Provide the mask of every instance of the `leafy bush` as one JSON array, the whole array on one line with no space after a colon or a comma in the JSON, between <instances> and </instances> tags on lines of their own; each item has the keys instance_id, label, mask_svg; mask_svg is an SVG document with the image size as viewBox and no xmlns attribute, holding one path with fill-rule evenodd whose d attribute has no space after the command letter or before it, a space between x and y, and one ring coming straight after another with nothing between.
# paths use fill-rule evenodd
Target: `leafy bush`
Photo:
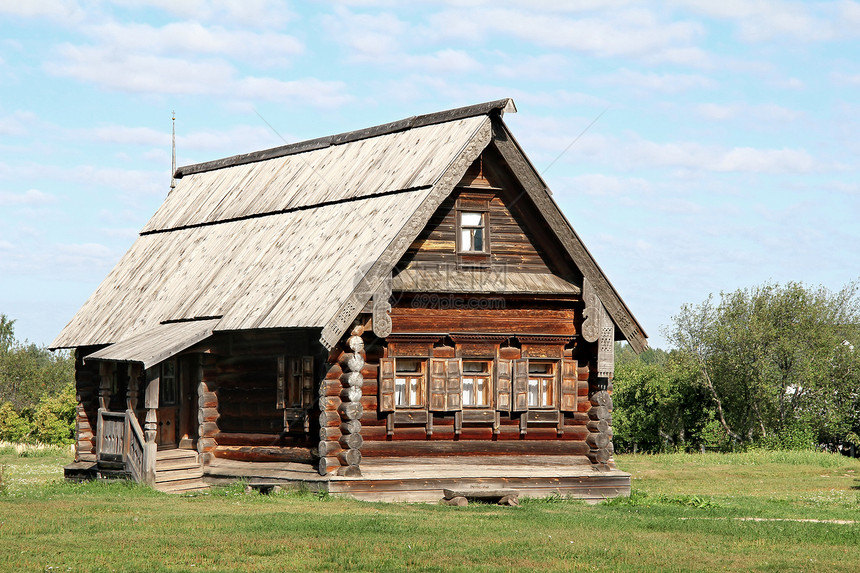
<instances>
[{"instance_id":1,"label":"leafy bush","mask_svg":"<svg viewBox=\"0 0 860 573\"><path fill-rule=\"evenodd\" d=\"M35 440L49 444L71 444L74 440L74 436L76 412L76 398L74 385L69 384L60 392L54 395L43 396L35 411L31 435Z\"/></svg>"},{"instance_id":2,"label":"leafy bush","mask_svg":"<svg viewBox=\"0 0 860 573\"><path fill-rule=\"evenodd\" d=\"M25 440L31 431L31 426L27 419L17 413L10 402L5 402L0 408L0 440L12 442L20 442Z\"/></svg>"},{"instance_id":3,"label":"leafy bush","mask_svg":"<svg viewBox=\"0 0 860 573\"><path fill-rule=\"evenodd\" d=\"M813 428L796 425L771 434L759 440L756 445L765 449L772 450L783 450L794 451L811 450L815 449L817 434Z\"/></svg>"}]
</instances>

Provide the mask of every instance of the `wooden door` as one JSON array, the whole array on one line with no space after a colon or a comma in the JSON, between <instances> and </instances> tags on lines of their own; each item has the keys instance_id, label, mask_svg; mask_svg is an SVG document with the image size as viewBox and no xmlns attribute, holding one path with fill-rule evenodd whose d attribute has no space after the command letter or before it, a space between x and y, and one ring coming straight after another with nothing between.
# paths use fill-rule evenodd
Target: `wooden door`
<instances>
[{"instance_id":1,"label":"wooden door","mask_svg":"<svg viewBox=\"0 0 860 573\"><path fill-rule=\"evenodd\" d=\"M184 449L196 449L196 443L198 426L197 422L198 408L197 390L199 383L199 355L184 356L180 361L179 374L179 402L177 411L178 417L176 428L178 433L178 447Z\"/></svg>"},{"instance_id":2,"label":"wooden door","mask_svg":"<svg viewBox=\"0 0 860 573\"><path fill-rule=\"evenodd\" d=\"M158 422L158 435L157 442L160 449L176 448L178 441L178 434L177 429L179 421L179 386L180 374L177 359L171 359L161 363L161 374L159 395Z\"/></svg>"}]
</instances>

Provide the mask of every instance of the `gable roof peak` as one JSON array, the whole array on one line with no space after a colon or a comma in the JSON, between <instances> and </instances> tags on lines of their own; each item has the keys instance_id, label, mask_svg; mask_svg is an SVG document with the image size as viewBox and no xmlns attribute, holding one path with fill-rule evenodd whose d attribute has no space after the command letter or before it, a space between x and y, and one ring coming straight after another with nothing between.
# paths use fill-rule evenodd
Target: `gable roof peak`
<instances>
[{"instance_id":1,"label":"gable roof peak","mask_svg":"<svg viewBox=\"0 0 860 573\"><path fill-rule=\"evenodd\" d=\"M512 98L504 98L498 100L421 115L371 127L329 136L304 141L259 151L181 167L176 170L174 177L178 179L188 175L256 162L306 152L420 127L438 124L483 115L502 117L504 113L516 113L516 107Z\"/></svg>"}]
</instances>

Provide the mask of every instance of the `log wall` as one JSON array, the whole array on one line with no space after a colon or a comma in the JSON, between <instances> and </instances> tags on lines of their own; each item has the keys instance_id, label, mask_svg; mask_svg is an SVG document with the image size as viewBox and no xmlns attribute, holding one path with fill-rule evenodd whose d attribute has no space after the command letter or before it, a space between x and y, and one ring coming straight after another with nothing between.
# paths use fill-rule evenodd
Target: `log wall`
<instances>
[{"instance_id":1,"label":"log wall","mask_svg":"<svg viewBox=\"0 0 860 573\"><path fill-rule=\"evenodd\" d=\"M76 428L75 461L95 461L96 455L96 440L97 418L100 378L99 373L99 362L83 363L83 357L97 351L99 347L82 347L75 350L75 374L77 403L76 408Z\"/></svg>"},{"instance_id":2,"label":"log wall","mask_svg":"<svg viewBox=\"0 0 860 573\"><path fill-rule=\"evenodd\" d=\"M209 463L214 455L214 451L217 445L216 435L218 434L219 406L218 394L216 357L211 354L205 353L199 355L198 386L198 433L197 448L201 462L205 464Z\"/></svg>"},{"instance_id":3,"label":"log wall","mask_svg":"<svg viewBox=\"0 0 860 573\"><path fill-rule=\"evenodd\" d=\"M482 345L477 343L433 344L429 342L389 343L385 346L373 346L367 353L367 362L363 371L361 432L363 440L362 453L366 458L416 456L428 457L457 455L470 456L505 454L510 455L590 455L595 432L591 428L590 357L591 345L565 347L558 345L554 351L550 346L535 345L505 346L484 344L483 354L506 360L515 360L525 357L556 356L576 359L580 362L576 372L577 411L559 414L557 410L533 410L541 420L529 420L530 413L499 411L496 421L468 422L468 412L431 412L424 408L397 410L393 413L379 412L377 375L379 358L393 354L421 356L426 351L430 356L447 358L475 354ZM333 394L336 390L332 384L328 392Z\"/></svg>"},{"instance_id":4,"label":"log wall","mask_svg":"<svg viewBox=\"0 0 860 573\"><path fill-rule=\"evenodd\" d=\"M469 168L460 185L469 188L459 187L439 208L420 235L413 242L403 259L407 263L413 262L419 265L429 263L456 263L456 206L458 197L463 193L472 194L479 192L489 198L490 242L490 263L495 268L507 267L521 272L540 273L551 273L547 254L535 235L525 225L520 210L516 209L516 198L495 185L495 181L482 170L482 160L480 159Z\"/></svg>"},{"instance_id":5,"label":"log wall","mask_svg":"<svg viewBox=\"0 0 860 573\"><path fill-rule=\"evenodd\" d=\"M201 351L201 369L198 393L199 450L205 463L214 457L248 461L281 461L312 462L315 458L311 449L316 447L318 430L314 413L308 432L300 421L285 420L285 411L278 407L278 356L299 356L311 354L313 336L302 331L235 333L218 335L201 347L190 350Z\"/></svg>"}]
</instances>

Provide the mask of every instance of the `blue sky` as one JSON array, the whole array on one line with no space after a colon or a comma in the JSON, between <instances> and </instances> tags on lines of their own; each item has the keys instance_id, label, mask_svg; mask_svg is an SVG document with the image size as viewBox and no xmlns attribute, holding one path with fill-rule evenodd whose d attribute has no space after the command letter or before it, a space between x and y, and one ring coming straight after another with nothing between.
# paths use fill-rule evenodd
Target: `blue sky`
<instances>
[{"instance_id":1,"label":"blue sky","mask_svg":"<svg viewBox=\"0 0 860 573\"><path fill-rule=\"evenodd\" d=\"M275 2L267 0L131 0L118 4L80 0L0 0L0 311L15 319L17 336L47 345L116 263L166 195L170 180L170 116L175 109L178 166L504 97L513 97L520 111L504 118L551 188L558 203L650 336L652 346L667 346L660 332L683 303L699 303L710 294L771 282L799 281L836 290L860 276L860 48L860 1L794 2L763 0L593 1L508 0ZM570 144L596 117L600 117L575 144Z\"/></svg>"}]
</instances>

